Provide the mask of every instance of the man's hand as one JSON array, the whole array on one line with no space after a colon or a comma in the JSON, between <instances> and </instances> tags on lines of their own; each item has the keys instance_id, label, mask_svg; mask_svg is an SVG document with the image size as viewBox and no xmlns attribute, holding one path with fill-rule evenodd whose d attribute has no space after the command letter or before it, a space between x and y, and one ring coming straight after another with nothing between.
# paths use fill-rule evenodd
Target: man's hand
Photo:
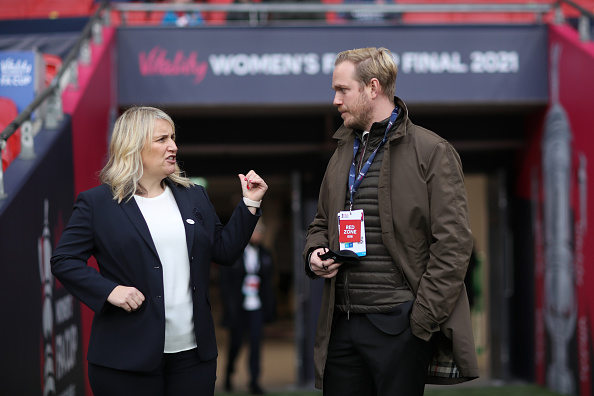
<instances>
[{"instance_id":1,"label":"man's hand","mask_svg":"<svg viewBox=\"0 0 594 396\"><path fill-rule=\"evenodd\" d=\"M335 277L341 264L336 262L332 259L322 260L319 256L327 252L328 248L319 248L314 250L310 256L310 262L309 264L310 268L314 274L320 277L329 279Z\"/></svg>"}]
</instances>

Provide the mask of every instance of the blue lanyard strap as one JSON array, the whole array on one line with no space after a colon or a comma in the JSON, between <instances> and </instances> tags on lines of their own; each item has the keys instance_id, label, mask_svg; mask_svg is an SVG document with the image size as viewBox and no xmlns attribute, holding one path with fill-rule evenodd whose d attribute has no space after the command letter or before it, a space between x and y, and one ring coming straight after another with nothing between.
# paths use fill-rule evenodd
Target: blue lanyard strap
<instances>
[{"instance_id":1,"label":"blue lanyard strap","mask_svg":"<svg viewBox=\"0 0 594 396\"><path fill-rule=\"evenodd\" d=\"M384 138L378 146L370 156L357 175L356 174L356 168L355 161L356 155L362 141L356 136L353 149L353 158L349 174L350 207L351 211L353 206L354 196L371 165L379 148L386 143L388 133L395 121L398 114L398 108L395 108L392 112L384 134ZM363 161L363 158L359 159Z\"/></svg>"}]
</instances>

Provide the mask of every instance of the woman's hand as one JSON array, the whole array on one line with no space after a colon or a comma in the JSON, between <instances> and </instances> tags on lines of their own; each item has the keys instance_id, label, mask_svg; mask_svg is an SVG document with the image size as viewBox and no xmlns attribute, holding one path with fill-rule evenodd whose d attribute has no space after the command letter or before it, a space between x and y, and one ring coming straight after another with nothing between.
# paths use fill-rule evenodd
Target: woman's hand
<instances>
[{"instance_id":1,"label":"woman's hand","mask_svg":"<svg viewBox=\"0 0 594 396\"><path fill-rule=\"evenodd\" d=\"M242 188L243 197L255 201L260 201L263 197L268 188L267 184L265 182L257 173L251 170L245 175L241 174L238 175L240 179Z\"/></svg>"},{"instance_id":2,"label":"woman's hand","mask_svg":"<svg viewBox=\"0 0 594 396\"><path fill-rule=\"evenodd\" d=\"M144 295L140 291L133 287L128 287L119 285L114 288L106 300L113 305L122 308L128 312L132 312L137 310L141 306L145 299Z\"/></svg>"}]
</instances>

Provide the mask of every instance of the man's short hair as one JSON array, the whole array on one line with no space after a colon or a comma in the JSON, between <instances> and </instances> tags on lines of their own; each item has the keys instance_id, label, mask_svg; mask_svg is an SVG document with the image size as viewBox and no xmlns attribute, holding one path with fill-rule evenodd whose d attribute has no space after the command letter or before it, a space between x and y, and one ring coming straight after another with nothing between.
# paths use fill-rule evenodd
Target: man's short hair
<instances>
[{"instance_id":1,"label":"man's short hair","mask_svg":"<svg viewBox=\"0 0 594 396\"><path fill-rule=\"evenodd\" d=\"M377 78L382 88L382 91L388 98L393 99L395 92L395 83L398 69L393 56L389 50L383 47L378 48L372 47L344 51L338 54L335 62L335 66L346 61L352 62L355 66L354 79L364 86L368 85L372 78Z\"/></svg>"}]
</instances>

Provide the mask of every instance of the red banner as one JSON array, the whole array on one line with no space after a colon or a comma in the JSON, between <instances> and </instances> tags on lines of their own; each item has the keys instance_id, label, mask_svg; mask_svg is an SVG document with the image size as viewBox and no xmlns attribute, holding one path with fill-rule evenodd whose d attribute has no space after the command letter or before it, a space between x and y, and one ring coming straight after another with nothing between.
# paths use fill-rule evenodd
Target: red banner
<instances>
[{"instance_id":1,"label":"red banner","mask_svg":"<svg viewBox=\"0 0 594 396\"><path fill-rule=\"evenodd\" d=\"M518 183L520 196L531 201L534 237L535 277L535 373L537 382L559 393L589 396L593 394L592 368L594 332L592 328L594 291L586 287L594 281L594 244L593 235L588 228L594 209L594 198L588 186L589 175L594 175L594 140L590 138L594 128L591 113L594 96L594 44L581 42L576 31L568 26L550 26L549 38L550 101L540 133L536 133L526 152Z\"/></svg>"}]
</instances>

